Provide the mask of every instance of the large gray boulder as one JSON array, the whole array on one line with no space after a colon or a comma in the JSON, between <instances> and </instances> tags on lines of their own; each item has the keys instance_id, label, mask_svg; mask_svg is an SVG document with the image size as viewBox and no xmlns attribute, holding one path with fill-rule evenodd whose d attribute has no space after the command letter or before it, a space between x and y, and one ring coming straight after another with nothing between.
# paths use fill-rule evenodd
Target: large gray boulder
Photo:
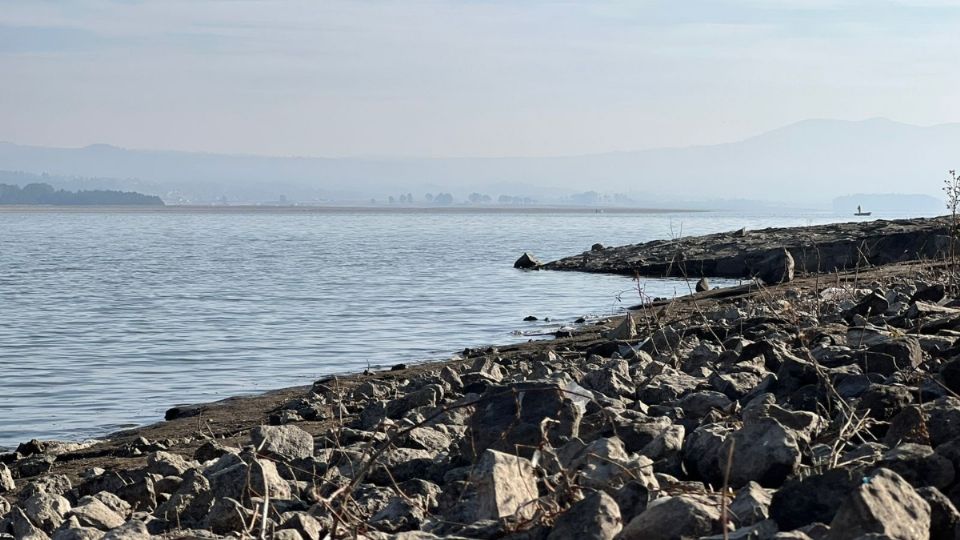
<instances>
[{"instance_id":1,"label":"large gray boulder","mask_svg":"<svg viewBox=\"0 0 960 540\"><path fill-rule=\"evenodd\" d=\"M597 491L573 505L558 517L547 540L562 540L566 539L589 540L611 540L621 531L622 527L620 510L616 501L603 491Z\"/></svg>"},{"instance_id":2,"label":"large gray boulder","mask_svg":"<svg viewBox=\"0 0 960 540\"><path fill-rule=\"evenodd\" d=\"M460 454L474 461L488 448L529 457L544 439L544 435L556 448L577 434L584 411L576 396L569 393L556 382L533 382L515 383L508 386L492 386L484 393L467 423L467 436L460 441ZM543 422L549 418L556 422Z\"/></svg>"},{"instance_id":3,"label":"large gray boulder","mask_svg":"<svg viewBox=\"0 0 960 540\"><path fill-rule=\"evenodd\" d=\"M740 527L746 527L765 520L769 518L769 508L772 497L770 491L751 481L737 492L735 497L728 507L731 516L731 520Z\"/></svg>"},{"instance_id":4,"label":"large gray boulder","mask_svg":"<svg viewBox=\"0 0 960 540\"><path fill-rule=\"evenodd\" d=\"M70 510L67 516L76 518L81 526L86 527L90 527L105 531L122 526L125 522L125 518L98 499L90 496L81 499L75 507Z\"/></svg>"},{"instance_id":5,"label":"large gray boulder","mask_svg":"<svg viewBox=\"0 0 960 540\"><path fill-rule=\"evenodd\" d=\"M192 464L179 455L162 451L157 451L150 455L147 460L147 472L157 474L161 476L182 476L188 469L192 468Z\"/></svg>"},{"instance_id":6,"label":"large gray boulder","mask_svg":"<svg viewBox=\"0 0 960 540\"><path fill-rule=\"evenodd\" d=\"M50 538L43 530L33 524L21 507L14 507L9 516L14 537L19 540L46 540Z\"/></svg>"},{"instance_id":7,"label":"large gray boulder","mask_svg":"<svg viewBox=\"0 0 960 540\"><path fill-rule=\"evenodd\" d=\"M728 427L722 424L717 423L713 424L707 424L697 427L685 440L682 452L682 457L685 467L693 476L701 479L706 482L718 485L722 482L721 449L730 431ZM724 457L722 464L726 461Z\"/></svg>"},{"instance_id":8,"label":"large gray boulder","mask_svg":"<svg viewBox=\"0 0 960 540\"><path fill-rule=\"evenodd\" d=\"M101 540L105 533L98 529L90 527L85 527L80 525L76 518L71 518L63 522L63 523L51 536L51 540Z\"/></svg>"},{"instance_id":9,"label":"large gray boulder","mask_svg":"<svg viewBox=\"0 0 960 540\"><path fill-rule=\"evenodd\" d=\"M251 430L251 442L257 448L259 452L265 455L293 459L305 458L313 456L314 448L313 436L297 426L289 425L277 426L263 425Z\"/></svg>"},{"instance_id":10,"label":"large gray boulder","mask_svg":"<svg viewBox=\"0 0 960 540\"><path fill-rule=\"evenodd\" d=\"M859 355L859 363L865 373L878 373L889 376L898 371L916 368L923 360L923 353L918 341L910 336L875 344Z\"/></svg>"},{"instance_id":11,"label":"large gray boulder","mask_svg":"<svg viewBox=\"0 0 960 540\"><path fill-rule=\"evenodd\" d=\"M954 482L955 474L954 465L948 458L936 453L930 446L912 443L904 443L892 449L884 454L880 465L895 472L915 487L933 487L942 489L951 486Z\"/></svg>"},{"instance_id":12,"label":"large gray boulder","mask_svg":"<svg viewBox=\"0 0 960 540\"><path fill-rule=\"evenodd\" d=\"M527 516L531 515L535 508L532 504L538 497L537 485L531 462L524 458L488 449L483 454L476 468L476 520L491 519L496 520L514 515Z\"/></svg>"},{"instance_id":13,"label":"large gray boulder","mask_svg":"<svg viewBox=\"0 0 960 540\"><path fill-rule=\"evenodd\" d=\"M212 495L217 499L228 497L243 502L249 501L250 497L261 497L267 494L273 499L285 499L291 497L291 489L289 483L280 476L274 462L266 459L252 459L250 464L241 461L214 473L209 476L209 484Z\"/></svg>"},{"instance_id":14,"label":"large gray boulder","mask_svg":"<svg viewBox=\"0 0 960 540\"><path fill-rule=\"evenodd\" d=\"M860 475L848 469L837 468L802 478L790 479L774 493L769 510L771 518L775 520L781 529L789 531L815 522L830 523L836 514L837 509L852 491L858 487L861 481Z\"/></svg>"},{"instance_id":15,"label":"large gray boulder","mask_svg":"<svg viewBox=\"0 0 960 540\"><path fill-rule=\"evenodd\" d=\"M917 493L930 505L931 511L931 523L930 534L931 540L954 540L957 529L960 524L960 514L950 499L937 489L932 487L918 488Z\"/></svg>"},{"instance_id":16,"label":"large gray boulder","mask_svg":"<svg viewBox=\"0 0 960 540\"><path fill-rule=\"evenodd\" d=\"M720 531L719 521L720 517L718 506L711 501L691 495L681 495L658 499L649 504L645 511L631 520L621 533L620 540L674 540L707 536Z\"/></svg>"},{"instance_id":17,"label":"large gray boulder","mask_svg":"<svg viewBox=\"0 0 960 540\"><path fill-rule=\"evenodd\" d=\"M795 263L791 254L786 248L781 248L758 260L748 262L752 275L762 280L765 284L772 285L792 281L794 277Z\"/></svg>"},{"instance_id":18,"label":"large gray boulder","mask_svg":"<svg viewBox=\"0 0 960 540\"><path fill-rule=\"evenodd\" d=\"M568 469L579 473L581 477L580 483L584 486L595 489L619 488L632 479L640 482L652 490L658 489L659 485L653 471L653 461L645 456L628 454L622 441L617 437L596 439L582 449L570 463Z\"/></svg>"},{"instance_id":19,"label":"large gray boulder","mask_svg":"<svg viewBox=\"0 0 960 540\"><path fill-rule=\"evenodd\" d=\"M15 483L10 470L4 463L0 463L0 494L10 492L15 489Z\"/></svg>"},{"instance_id":20,"label":"large gray boulder","mask_svg":"<svg viewBox=\"0 0 960 540\"><path fill-rule=\"evenodd\" d=\"M890 426L884 439L885 444L893 446L903 441L928 443L935 448L944 443L960 438L960 400L951 396L945 396L930 402L926 402L921 406L907 406L898 414L892 418Z\"/></svg>"},{"instance_id":21,"label":"large gray boulder","mask_svg":"<svg viewBox=\"0 0 960 540\"><path fill-rule=\"evenodd\" d=\"M861 486L852 493L840 507L831 524L826 540L851 540L867 535L877 535L894 540L930 540L931 512L929 504L912 488L908 482L894 472L887 469L879 469L870 476L865 478Z\"/></svg>"},{"instance_id":22,"label":"large gray boulder","mask_svg":"<svg viewBox=\"0 0 960 540\"><path fill-rule=\"evenodd\" d=\"M153 537L149 532L145 523L136 519L132 519L124 524L107 532L101 540L149 540Z\"/></svg>"},{"instance_id":23,"label":"large gray boulder","mask_svg":"<svg viewBox=\"0 0 960 540\"><path fill-rule=\"evenodd\" d=\"M192 469L185 474L183 480L166 501L159 505L154 515L158 518L178 523L182 526L190 526L199 525L209 512L212 502L213 495L210 491L210 483L205 476Z\"/></svg>"},{"instance_id":24,"label":"large gray boulder","mask_svg":"<svg viewBox=\"0 0 960 540\"><path fill-rule=\"evenodd\" d=\"M608 338L614 340L631 340L637 337L636 324L631 314L628 313L615 328L610 331L607 335Z\"/></svg>"},{"instance_id":25,"label":"large gray boulder","mask_svg":"<svg viewBox=\"0 0 960 540\"><path fill-rule=\"evenodd\" d=\"M64 521L65 515L71 508L70 502L62 496L50 493L39 492L31 496L25 500L22 506L26 516L33 525L46 532L50 532L57 528Z\"/></svg>"},{"instance_id":26,"label":"large gray boulder","mask_svg":"<svg viewBox=\"0 0 960 540\"><path fill-rule=\"evenodd\" d=\"M721 465L725 466L731 445L733 445L733 456L730 465L730 485L734 487L742 487L752 480L765 487L779 487L787 477L792 475L800 464L801 454L797 438L794 433L772 418L763 418L747 425L731 434L721 447L718 459Z\"/></svg>"}]
</instances>

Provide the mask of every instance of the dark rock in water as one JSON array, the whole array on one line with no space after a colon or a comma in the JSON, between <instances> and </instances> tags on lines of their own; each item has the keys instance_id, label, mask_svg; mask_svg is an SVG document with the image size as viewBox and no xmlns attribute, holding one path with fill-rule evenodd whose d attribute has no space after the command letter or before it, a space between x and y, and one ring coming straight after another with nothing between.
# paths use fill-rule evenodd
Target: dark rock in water
<instances>
[{"instance_id":1,"label":"dark rock in water","mask_svg":"<svg viewBox=\"0 0 960 540\"><path fill-rule=\"evenodd\" d=\"M931 519L930 506L902 477L887 469L880 469L864 479L862 483L842 504L830 524L830 531L826 540L850 540L871 534L893 539L914 540L925 540L929 538Z\"/></svg>"},{"instance_id":2,"label":"dark rock in water","mask_svg":"<svg viewBox=\"0 0 960 540\"><path fill-rule=\"evenodd\" d=\"M768 255L762 259L751 265L753 269L752 274L754 277L758 278L766 284L771 285L793 281L795 265L794 260L790 252L785 249L779 249Z\"/></svg>"},{"instance_id":3,"label":"dark rock in water","mask_svg":"<svg viewBox=\"0 0 960 540\"><path fill-rule=\"evenodd\" d=\"M711 290L711 286L709 282L706 277L702 277L696 284L695 289L696 292L703 292Z\"/></svg>"},{"instance_id":4,"label":"dark rock in water","mask_svg":"<svg viewBox=\"0 0 960 540\"><path fill-rule=\"evenodd\" d=\"M832 521L841 503L846 499L847 495L861 483L861 476L852 471L844 469L832 469L820 474L800 479L789 479L772 497L770 508L770 517L776 521L782 530L792 530L814 522L828 523Z\"/></svg>"},{"instance_id":5,"label":"dark rock in water","mask_svg":"<svg viewBox=\"0 0 960 540\"><path fill-rule=\"evenodd\" d=\"M591 251L601 251L605 249L605 246L601 243L596 243L591 246Z\"/></svg>"},{"instance_id":6,"label":"dark rock in water","mask_svg":"<svg viewBox=\"0 0 960 540\"><path fill-rule=\"evenodd\" d=\"M407 364L401 363L397 364L396 364L391 367L390 371L398 371L405 370L408 368Z\"/></svg>"},{"instance_id":7,"label":"dark rock in water","mask_svg":"<svg viewBox=\"0 0 960 540\"><path fill-rule=\"evenodd\" d=\"M528 252L524 252L517 260L514 264L514 268L523 269L534 269L539 267L542 263L534 256Z\"/></svg>"},{"instance_id":8,"label":"dark rock in water","mask_svg":"<svg viewBox=\"0 0 960 540\"><path fill-rule=\"evenodd\" d=\"M198 416L208 408L204 405L179 405L167 410L165 414L165 420L169 421L181 418L185 418Z\"/></svg>"},{"instance_id":9,"label":"dark rock in water","mask_svg":"<svg viewBox=\"0 0 960 540\"><path fill-rule=\"evenodd\" d=\"M528 322L538 321L539 320L538 317L530 315L524 318L523 321Z\"/></svg>"}]
</instances>

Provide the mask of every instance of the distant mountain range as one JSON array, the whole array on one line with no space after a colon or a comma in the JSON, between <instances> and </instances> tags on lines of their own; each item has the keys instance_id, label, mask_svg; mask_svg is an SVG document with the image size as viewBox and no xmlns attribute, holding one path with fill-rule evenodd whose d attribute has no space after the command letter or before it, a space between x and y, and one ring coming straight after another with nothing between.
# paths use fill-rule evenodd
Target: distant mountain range
<instances>
[{"instance_id":1,"label":"distant mountain range","mask_svg":"<svg viewBox=\"0 0 960 540\"><path fill-rule=\"evenodd\" d=\"M834 198L855 193L909 193L938 197L947 170L960 167L960 123L921 127L880 119L860 121L806 120L735 143L563 157L497 158L337 158L272 157L122 149L102 144L78 148L52 148L0 143L0 169L82 178L83 185L57 187L127 189L163 196L166 201L307 202L365 201L410 193L419 201L428 193L447 192L464 201L471 192L487 195L496 202L498 196L529 197L545 202L571 202L578 193L592 191L609 195L595 199L653 207L691 203L698 206L717 200L746 200L795 205L829 207Z\"/></svg>"}]
</instances>

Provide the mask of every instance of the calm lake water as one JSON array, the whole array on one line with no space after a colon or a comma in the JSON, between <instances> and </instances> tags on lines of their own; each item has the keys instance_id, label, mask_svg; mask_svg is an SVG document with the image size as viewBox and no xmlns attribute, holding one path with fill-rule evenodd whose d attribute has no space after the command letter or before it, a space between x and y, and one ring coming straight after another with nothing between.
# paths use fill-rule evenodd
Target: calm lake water
<instances>
[{"instance_id":1,"label":"calm lake water","mask_svg":"<svg viewBox=\"0 0 960 540\"><path fill-rule=\"evenodd\" d=\"M514 270L511 263L526 249L547 260L582 252L595 242L618 245L674 236L770 226L805 225L850 219L829 214L751 215L725 213L649 214L334 211L328 212L73 212L0 211L0 447L32 438L82 439L161 419L165 410L176 404L201 402L307 383L325 374L448 357L467 346L515 342L582 317L610 314L638 301L634 282L624 277ZM687 293L687 285L679 281L650 279L643 282L647 294L664 297ZM550 318L552 322L523 323L526 315Z\"/></svg>"}]
</instances>

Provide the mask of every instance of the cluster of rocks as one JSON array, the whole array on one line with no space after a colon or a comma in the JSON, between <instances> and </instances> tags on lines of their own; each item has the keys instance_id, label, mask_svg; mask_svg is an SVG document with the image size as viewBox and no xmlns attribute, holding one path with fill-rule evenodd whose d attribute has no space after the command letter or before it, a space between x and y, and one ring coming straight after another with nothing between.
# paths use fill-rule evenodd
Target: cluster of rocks
<instances>
[{"instance_id":1,"label":"cluster of rocks","mask_svg":"<svg viewBox=\"0 0 960 540\"><path fill-rule=\"evenodd\" d=\"M731 232L656 241L610 248L594 248L581 254L543 264L527 253L514 264L516 268L579 271L660 277L665 276L697 278L704 276L748 279L758 277L768 283L784 282L784 249L790 258L789 268L801 273L829 272L909 261L942 259L956 241L953 237L949 218L917 219L840 223L804 227L770 228L754 231L743 229Z\"/></svg>"},{"instance_id":2,"label":"cluster of rocks","mask_svg":"<svg viewBox=\"0 0 960 540\"><path fill-rule=\"evenodd\" d=\"M664 539L696 538L841 540L854 538L953 539L958 533L960 490L960 302L949 298L941 283L894 279L863 289L844 285L811 290L785 286L703 309L696 305L672 317L664 310L625 317L594 340L550 344L509 354L493 349L468 351L466 360L431 369L316 381L309 393L286 403L236 446L211 439L186 456L145 440L137 450L148 457L139 467L88 470L76 481L51 471L29 479L47 459L42 448L24 449L0 469L0 538L106 539L254 537L313 540L329 537L383 538ZM306 431L320 419L324 429Z\"/></svg>"}]
</instances>

